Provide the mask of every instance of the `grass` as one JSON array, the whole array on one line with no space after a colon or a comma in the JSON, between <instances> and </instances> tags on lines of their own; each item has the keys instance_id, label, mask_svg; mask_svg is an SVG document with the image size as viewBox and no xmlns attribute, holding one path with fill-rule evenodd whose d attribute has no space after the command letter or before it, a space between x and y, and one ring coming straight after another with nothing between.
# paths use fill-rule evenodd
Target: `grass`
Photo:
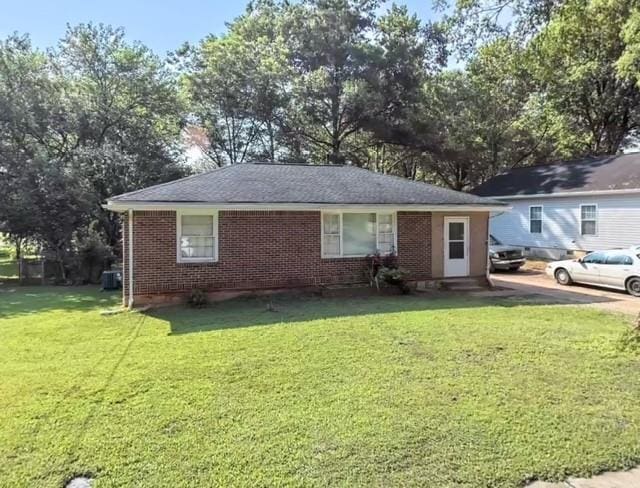
<instances>
[{"instance_id":1,"label":"grass","mask_svg":"<svg viewBox=\"0 0 640 488\"><path fill-rule=\"evenodd\" d=\"M0 290L0 486L60 486L73 475L88 474L96 478L96 487L128 486L157 487L278 485L283 486L361 486L514 487L534 478L555 479L629 467L640 461L640 355L616 348L626 325L622 318L589 309L538 306L503 301L409 297L370 299L300 299L275 301L276 312L266 312L264 301L242 300L195 310L181 308L103 316L98 311L117 303L119 297L86 288L5 288Z\"/></svg>"}]
</instances>

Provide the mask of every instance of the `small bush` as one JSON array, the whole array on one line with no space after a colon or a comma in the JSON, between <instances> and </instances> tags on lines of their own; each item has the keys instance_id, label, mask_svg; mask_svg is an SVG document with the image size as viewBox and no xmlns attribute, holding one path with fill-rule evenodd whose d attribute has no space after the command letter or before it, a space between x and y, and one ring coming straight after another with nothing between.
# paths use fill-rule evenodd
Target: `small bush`
<instances>
[{"instance_id":1,"label":"small bush","mask_svg":"<svg viewBox=\"0 0 640 488\"><path fill-rule=\"evenodd\" d=\"M410 288L406 281L409 273L401 268L389 268L384 266L380 267L376 275L376 282L378 283L383 282L390 285L399 287L403 294L407 294L410 292Z\"/></svg>"},{"instance_id":2,"label":"small bush","mask_svg":"<svg viewBox=\"0 0 640 488\"><path fill-rule=\"evenodd\" d=\"M634 352L640 352L640 316L639 314L636 325L630 329L624 332L621 337L619 343L619 349Z\"/></svg>"},{"instance_id":3,"label":"small bush","mask_svg":"<svg viewBox=\"0 0 640 488\"><path fill-rule=\"evenodd\" d=\"M197 308L201 308L207 306L207 295L205 291L201 289L191 289L188 300L188 304L192 307Z\"/></svg>"}]
</instances>

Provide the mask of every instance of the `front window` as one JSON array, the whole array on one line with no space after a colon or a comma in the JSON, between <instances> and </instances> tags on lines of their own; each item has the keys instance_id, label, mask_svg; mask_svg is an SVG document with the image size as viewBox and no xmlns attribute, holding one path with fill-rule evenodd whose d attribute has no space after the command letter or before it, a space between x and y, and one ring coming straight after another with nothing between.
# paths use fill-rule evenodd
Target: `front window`
<instances>
[{"instance_id":1,"label":"front window","mask_svg":"<svg viewBox=\"0 0 640 488\"><path fill-rule=\"evenodd\" d=\"M322 232L322 253L323 257L360 257L376 253L387 254L393 253L395 248L395 215L390 213L366 213L344 212L342 213L323 213Z\"/></svg>"},{"instance_id":2,"label":"front window","mask_svg":"<svg viewBox=\"0 0 640 488\"><path fill-rule=\"evenodd\" d=\"M580 205L581 217L581 235L596 235L597 231L597 205Z\"/></svg>"},{"instance_id":3,"label":"front window","mask_svg":"<svg viewBox=\"0 0 640 488\"><path fill-rule=\"evenodd\" d=\"M498 246L502 245L501 241L500 241L492 235L490 235L490 245L493 246Z\"/></svg>"},{"instance_id":4,"label":"front window","mask_svg":"<svg viewBox=\"0 0 640 488\"><path fill-rule=\"evenodd\" d=\"M178 219L178 262L196 262L217 261L217 216L214 214L179 214Z\"/></svg>"},{"instance_id":5,"label":"front window","mask_svg":"<svg viewBox=\"0 0 640 488\"><path fill-rule=\"evenodd\" d=\"M607 257L605 253L599 252L595 252L588 254L584 257L582 261L583 263L596 264L605 264Z\"/></svg>"},{"instance_id":6,"label":"front window","mask_svg":"<svg viewBox=\"0 0 640 488\"><path fill-rule=\"evenodd\" d=\"M530 212L529 217L530 229L530 233L535 234L542 234L542 224L543 206L532 206L529 208Z\"/></svg>"}]
</instances>

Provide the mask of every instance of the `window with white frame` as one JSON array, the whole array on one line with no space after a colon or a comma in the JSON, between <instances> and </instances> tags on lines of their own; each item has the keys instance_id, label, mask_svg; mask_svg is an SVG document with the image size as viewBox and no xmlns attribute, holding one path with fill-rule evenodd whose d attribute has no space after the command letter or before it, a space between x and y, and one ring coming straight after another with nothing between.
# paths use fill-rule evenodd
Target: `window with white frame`
<instances>
[{"instance_id":1,"label":"window with white frame","mask_svg":"<svg viewBox=\"0 0 640 488\"><path fill-rule=\"evenodd\" d=\"M217 260L217 214L213 213L206 214L200 213L178 213L178 262L204 262Z\"/></svg>"},{"instance_id":2,"label":"window with white frame","mask_svg":"<svg viewBox=\"0 0 640 488\"><path fill-rule=\"evenodd\" d=\"M529 209L529 225L530 233L535 234L541 234L542 232L543 206L530 206Z\"/></svg>"},{"instance_id":3,"label":"window with white frame","mask_svg":"<svg viewBox=\"0 0 640 488\"><path fill-rule=\"evenodd\" d=\"M391 213L379 213L338 212L334 213L322 213L322 257L358 257L376 253L389 254L395 252L395 215Z\"/></svg>"},{"instance_id":4,"label":"window with white frame","mask_svg":"<svg viewBox=\"0 0 640 488\"><path fill-rule=\"evenodd\" d=\"M597 231L597 205L580 205L581 225L581 235L596 235Z\"/></svg>"}]
</instances>

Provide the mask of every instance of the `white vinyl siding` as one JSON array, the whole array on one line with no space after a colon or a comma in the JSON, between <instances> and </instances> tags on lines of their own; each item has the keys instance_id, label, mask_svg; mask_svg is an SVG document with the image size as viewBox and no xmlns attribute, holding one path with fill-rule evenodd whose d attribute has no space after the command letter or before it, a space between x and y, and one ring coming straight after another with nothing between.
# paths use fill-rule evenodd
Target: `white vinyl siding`
<instances>
[{"instance_id":1,"label":"white vinyl siding","mask_svg":"<svg viewBox=\"0 0 640 488\"><path fill-rule=\"evenodd\" d=\"M177 262L213 262L217 261L218 236L218 220L216 212L194 212L186 211L177 213Z\"/></svg>"},{"instance_id":2,"label":"white vinyl siding","mask_svg":"<svg viewBox=\"0 0 640 488\"><path fill-rule=\"evenodd\" d=\"M395 252L396 242L396 219L394 213L358 212L322 212L322 238L321 253L323 258L342 257L362 257L376 253L389 254Z\"/></svg>"},{"instance_id":3,"label":"white vinyl siding","mask_svg":"<svg viewBox=\"0 0 640 488\"><path fill-rule=\"evenodd\" d=\"M640 194L622 194L620 195L602 195L571 197L539 198L508 200L502 200L511 205L513 210L493 216L490 221L491 233L505 244L534 248L585 251L625 248L640 244ZM597 205L597 235L581 235L581 205ZM544 206L542 234L531 234L529 224L530 206Z\"/></svg>"}]
</instances>

